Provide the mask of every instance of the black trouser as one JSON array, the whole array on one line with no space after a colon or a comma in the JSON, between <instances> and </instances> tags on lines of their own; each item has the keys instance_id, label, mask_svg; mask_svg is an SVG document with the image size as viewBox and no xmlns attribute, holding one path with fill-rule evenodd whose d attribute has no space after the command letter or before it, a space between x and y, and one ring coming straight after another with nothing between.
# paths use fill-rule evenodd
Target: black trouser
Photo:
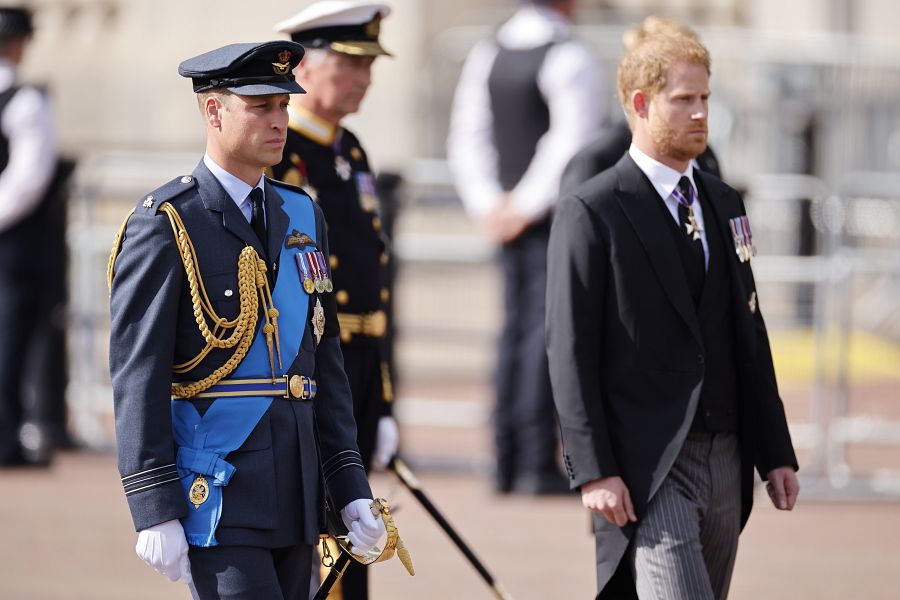
<instances>
[{"instance_id":1,"label":"black trouser","mask_svg":"<svg viewBox=\"0 0 900 600\"><path fill-rule=\"evenodd\" d=\"M19 429L22 423L23 413L22 386L26 356L36 322L41 317L35 309L39 275L28 250L33 243L29 230L17 227L11 231L0 233L0 465L19 462L22 458L19 440Z\"/></svg>"},{"instance_id":2,"label":"black trouser","mask_svg":"<svg viewBox=\"0 0 900 600\"><path fill-rule=\"evenodd\" d=\"M497 485L501 491L513 488L517 479L530 476L538 478L558 474L556 457L558 430L552 398L545 341L545 301L547 274L547 251L551 219L547 218L532 226L516 239L500 248L500 258L504 281L504 322L499 344L496 386L495 439L497 458Z\"/></svg>"},{"instance_id":3,"label":"black trouser","mask_svg":"<svg viewBox=\"0 0 900 600\"><path fill-rule=\"evenodd\" d=\"M193 582L190 587L194 600L308 600L313 546L300 544L284 548L273 549L244 546L216 546L205 548L191 546L189 552Z\"/></svg>"}]
</instances>

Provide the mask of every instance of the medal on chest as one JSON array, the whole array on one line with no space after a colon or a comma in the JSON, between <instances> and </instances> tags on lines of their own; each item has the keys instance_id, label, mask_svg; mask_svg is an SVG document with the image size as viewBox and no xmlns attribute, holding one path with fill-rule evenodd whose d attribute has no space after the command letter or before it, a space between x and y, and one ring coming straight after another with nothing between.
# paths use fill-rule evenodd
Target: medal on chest
<instances>
[{"instance_id":1,"label":"medal on chest","mask_svg":"<svg viewBox=\"0 0 900 600\"><path fill-rule=\"evenodd\" d=\"M750 228L748 216L741 216L729 220L729 225L732 235L735 251L740 262L747 262L752 257L756 255L756 249L752 239L752 231Z\"/></svg>"},{"instance_id":2,"label":"medal on chest","mask_svg":"<svg viewBox=\"0 0 900 600\"><path fill-rule=\"evenodd\" d=\"M335 158L335 171L338 176L344 181L349 181L351 174L351 166L349 162L341 155L337 155Z\"/></svg>"},{"instance_id":3,"label":"medal on chest","mask_svg":"<svg viewBox=\"0 0 900 600\"><path fill-rule=\"evenodd\" d=\"M688 210L688 221L685 225L687 234L692 237L692 242L701 239L700 233L702 229L695 217L692 206Z\"/></svg>"},{"instance_id":4,"label":"medal on chest","mask_svg":"<svg viewBox=\"0 0 900 600\"><path fill-rule=\"evenodd\" d=\"M375 212L379 209L374 176L369 172L357 172L355 175L360 204L363 210L367 212Z\"/></svg>"},{"instance_id":5,"label":"medal on chest","mask_svg":"<svg viewBox=\"0 0 900 600\"><path fill-rule=\"evenodd\" d=\"M325 319L324 310L319 298L317 296L316 299L312 315L311 322L317 345L318 345L324 332Z\"/></svg>"},{"instance_id":6,"label":"medal on chest","mask_svg":"<svg viewBox=\"0 0 900 600\"><path fill-rule=\"evenodd\" d=\"M315 287L310 266L306 258L309 253L300 253L295 255L295 259L297 264L304 291L308 294L315 292Z\"/></svg>"}]
</instances>

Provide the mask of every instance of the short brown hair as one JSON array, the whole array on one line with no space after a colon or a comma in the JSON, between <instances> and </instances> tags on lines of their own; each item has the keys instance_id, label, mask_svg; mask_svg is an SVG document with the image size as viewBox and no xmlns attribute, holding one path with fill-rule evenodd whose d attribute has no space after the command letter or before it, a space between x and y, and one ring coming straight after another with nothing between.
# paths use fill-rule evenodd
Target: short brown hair
<instances>
[{"instance_id":1,"label":"short brown hair","mask_svg":"<svg viewBox=\"0 0 900 600\"><path fill-rule=\"evenodd\" d=\"M675 35L682 35L696 39L698 39L695 31L686 25L678 21L668 18L655 15L648 15L638 26L627 29L623 34L622 41L626 52L631 50L649 37L662 34Z\"/></svg>"},{"instance_id":2,"label":"short brown hair","mask_svg":"<svg viewBox=\"0 0 900 600\"><path fill-rule=\"evenodd\" d=\"M214 97L224 104L226 103L226 97L234 95L233 93L224 88L219 88L201 92L196 95L199 108L202 114L205 110L205 106L207 98Z\"/></svg>"},{"instance_id":3,"label":"short brown hair","mask_svg":"<svg viewBox=\"0 0 900 600\"><path fill-rule=\"evenodd\" d=\"M675 63L684 63L704 66L710 73L710 56L708 50L694 37L680 34L660 33L647 37L628 50L620 63L617 74L618 92L621 101L630 119L632 112L630 100L633 91L642 90L651 96L655 95L666 86L668 69Z\"/></svg>"}]
</instances>

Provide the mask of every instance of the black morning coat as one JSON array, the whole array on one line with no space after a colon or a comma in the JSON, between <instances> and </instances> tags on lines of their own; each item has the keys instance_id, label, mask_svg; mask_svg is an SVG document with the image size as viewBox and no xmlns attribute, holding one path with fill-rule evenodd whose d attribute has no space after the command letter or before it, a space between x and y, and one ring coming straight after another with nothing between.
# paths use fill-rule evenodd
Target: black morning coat
<instances>
[{"instance_id":1,"label":"black morning coat","mask_svg":"<svg viewBox=\"0 0 900 600\"><path fill-rule=\"evenodd\" d=\"M179 213L194 245L206 291L217 313L232 320L239 313L237 259L244 246L251 245L263 256L262 245L245 217L202 161L190 177L177 178L154 192L151 208L141 199L125 230L111 291L110 365L115 403L118 462L136 530L185 516L192 509L178 481L171 476L176 455L170 404L172 366L195 356L204 344L195 321L185 273L167 215L158 209L161 203L170 202ZM323 521L326 490L338 510L354 499L372 497L358 453L351 398L340 351L333 294L320 294L326 315L325 334L317 346L308 320L296 361L285 372L315 377L319 387L314 401L276 399L242 446L225 458L238 469L223 493L223 511L216 534L219 544L281 547L299 543L316 544ZM265 180L268 256L277 258L288 233L288 220L278 188L290 186ZM213 350L194 370L176 379L198 381L225 362L233 350ZM328 257L326 226L320 209L314 205L317 246ZM193 399L201 414L213 403L228 399ZM293 265L273 265L270 258L269 271L277 280L279 270L297 268ZM310 303L309 316L316 296L305 294L296 300ZM146 481L139 491L128 483L138 479Z\"/></svg>"},{"instance_id":2,"label":"black morning coat","mask_svg":"<svg viewBox=\"0 0 900 600\"><path fill-rule=\"evenodd\" d=\"M547 340L553 392L560 420L566 467L573 487L607 476L620 475L628 487L639 523L652 497L673 464L692 423L704 378L704 351L698 319L665 210L660 210L661 197L627 153L615 166L594 177L557 204L549 244L547 318ZM725 243L731 288L739 398L742 499L741 524L745 524L752 506L753 467L764 477L773 468L797 464L777 387L766 327L756 302L754 277L749 262L740 263L733 249L728 220L746 214L740 195L717 178L695 169L694 178L711 214L704 213L707 228L716 227ZM602 519L598 539L598 588L602 588L615 571L634 530L633 523L621 528Z\"/></svg>"}]
</instances>

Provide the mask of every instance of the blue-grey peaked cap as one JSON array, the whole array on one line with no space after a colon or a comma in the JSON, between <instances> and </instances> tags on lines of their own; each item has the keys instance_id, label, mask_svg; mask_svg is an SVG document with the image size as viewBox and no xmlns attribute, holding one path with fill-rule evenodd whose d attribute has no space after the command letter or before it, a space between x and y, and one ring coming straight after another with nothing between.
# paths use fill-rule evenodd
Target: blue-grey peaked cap
<instances>
[{"instance_id":1,"label":"blue-grey peaked cap","mask_svg":"<svg viewBox=\"0 0 900 600\"><path fill-rule=\"evenodd\" d=\"M237 94L250 96L306 92L295 80L293 70L303 57L304 49L302 45L291 41L280 40L261 43L247 43L231 44L186 60L179 65L178 71L181 76L191 78L194 92L198 93L215 89L226 89Z\"/></svg>"}]
</instances>

